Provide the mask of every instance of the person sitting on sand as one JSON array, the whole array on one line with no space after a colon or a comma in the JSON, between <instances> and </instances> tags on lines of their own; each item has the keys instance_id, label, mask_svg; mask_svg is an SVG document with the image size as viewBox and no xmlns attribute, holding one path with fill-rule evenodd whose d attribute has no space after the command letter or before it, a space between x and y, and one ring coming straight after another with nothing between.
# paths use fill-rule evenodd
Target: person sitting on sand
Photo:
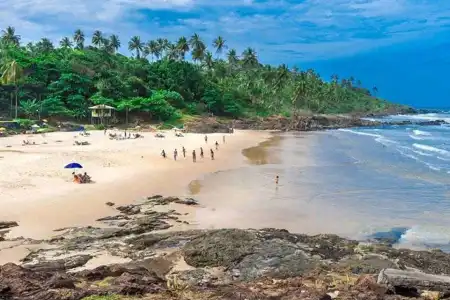
<instances>
[{"instance_id":1,"label":"person sitting on sand","mask_svg":"<svg viewBox=\"0 0 450 300\"><path fill-rule=\"evenodd\" d=\"M183 157L185 158L186 156L186 150L184 146L182 148Z\"/></svg>"},{"instance_id":2,"label":"person sitting on sand","mask_svg":"<svg viewBox=\"0 0 450 300\"><path fill-rule=\"evenodd\" d=\"M193 163L194 162L195 164L196 160L196 153L194 149L192 152Z\"/></svg>"},{"instance_id":3,"label":"person sitting on sand","mask_svg":"<svg viewBox=\"0 0 450 300\"><path fill-rule=\"evenodd\" d=\"M76 172L73 173L74 179L73 177L73 182L80 184L81 182L81 178L79 176L74 173Z\"/></svg>"},{"instance_id":4,"label":"person sitting on sand","mask_svg":"<svg viewBox=\"0 0 450 300\"><path fill-rule=\"evenodd\" d=\"M216 140L215 144L216 150L218 150L219 144Z\"/></svg>"},{"instance_id":5,"label":"person sitting on sand","mask_svg":"<svg viewBox=\"0 0 450 300\"><path fill-rule=\"evenodd\" d=\"M82 180L83 183L89 183L91 182L91 178L87 173L86 171L83 175Z\"/></svg>"},{"instance_id":6,"label":"person sitting on sand","mask_svg":"<svg viewBox=\"0 0 450 300\"><path fill-rule=\"evenodd\" d=\"M200 156L203 160L204 156L204 152L202 147L200 147Z\"/></svg>"},{"instance_id":7,"label":"person sitting on sand","mask_svg":"<svg viewBox=\"0 0 450 300\"><path fill-rule=\"evenodd\" d=\"M163 158L166 158L166 155L165 150L162 150L161 155Z\"/></svg>"},{"instance_id":8,"label":"person sitting on sand","mask_svg":"<svg viewBox=\"0 0 450 300\"><path fill-rule=\"evenodd\" d=\"M177 158L178 153L176 148L174 151L174 159L176 162Z\"/></svg>"},{"instance_id":9,"label":"person sitting on sand","mask_svg":"<svg viewBox=\"0 0 450 300\"><path fill-rule=\"evenodd\" d=\"M214 151L211 149L210 148L211 160L214 160Z\"/></svg>"}]
</instances>

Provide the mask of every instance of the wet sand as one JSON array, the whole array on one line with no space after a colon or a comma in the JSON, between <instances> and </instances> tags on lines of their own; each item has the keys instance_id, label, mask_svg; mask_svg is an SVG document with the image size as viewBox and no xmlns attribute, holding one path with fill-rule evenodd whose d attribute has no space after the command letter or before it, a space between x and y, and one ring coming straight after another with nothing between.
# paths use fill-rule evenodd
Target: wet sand
<instances>
[{"instance_id":1,"label":"wet sand","mask_svg":"<svg viewBox=\"0 0 450 300\"><path fill-rule=\"evenodd\" d=\"M89 138L80 137L75 133L54 133L43 136L17 136L0 139L1 156L0 161L0 172L5 175L0 179L0 220L16 220L21 226L12 229L8 237L22 236L37 239L47 238L54 234L54 229L75 226L97 225L94 220L107 215L115 214L115 209L104 204L109 201L118 205L130 203L137 199L155 194L182 196L189 193L189 183L205 174L238 167L245 164L245 157L241 155L241 150L255 145L269 137L267 132L238 131L226 137L226 143L222 144L222 134L209 134L209 145L205 144L202 134L187 134L182 138L176 138L172 132L167 132L164 139L155 138L152 133L144 133L145 138L141 139L120 141L110 140L101 131L94 131ZM81 163L95 182L94 184L76 184L71 181L71 170L63 168L65 164L73 161ZM210 160L209 151L216 140L220 143L219 150L215 152L215 161ZM88 146L73 146L74 140L87 140L92 144ZM38 145L20 146L23 139L33 141ZM197 149L197 163L193 164L191 156L192 149ZM177 162L173 160L172 153L174 148L178 148L179 158ZM203 160L199 157L199 146L204 146L205 156ZM182 144L187 150L187 156L184 160L181 151ZM159 155L163 148L169 157L165 160Z\"/></svg>"},{"instance_id":2,"label":"wet sand","mask_svg":"<svg viewBox=\"0 0 450 300\"><path fill-rule=\"evenodd\" d=\"M292 232L307 233L317 233L323 230L323 218L316 218L319 214L323 216L334 217L334 211L327 212L324 208L315 206L310 200L313 196L308 189L308 181L299 184L297 190L292 190L292 183L302 176L298 171L317 165L311 154L311 147L316 141L316 133L299 133L294 136L277 135L261 143L257 146L243 150L243 154L247 160L247 165L236 169L210 174L202 179L191 183L191 192L204 206L196 211L196 218L199 228L209 229L220 228L266 228L270 227L287 229ZM275 183L275 177L279 175L279 183Z\"/></svg>"}]
</instances>

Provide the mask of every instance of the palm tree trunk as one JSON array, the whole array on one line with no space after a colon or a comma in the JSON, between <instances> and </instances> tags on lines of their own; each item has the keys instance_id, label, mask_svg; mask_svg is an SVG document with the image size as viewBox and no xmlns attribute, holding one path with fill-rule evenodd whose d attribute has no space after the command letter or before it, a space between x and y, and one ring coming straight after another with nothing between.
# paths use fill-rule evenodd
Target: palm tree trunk
<instances>
[{"instance_id":1,"label":"palm tree trunk","mask_svg":"<svg viewBox=\"0 0 450 300\"><path fill-rule=\"evenodd\" d=\"M16 120L18 116L18 87L16 83L15 84L15 116Z\"/></svg>"},{"instance_id":2,"label":"palm tree trunk","mask_svg":"<svg viewBox=\"0 0 450 300\"><path fill-rule=\"evenodd\" d=\"M13 109L14 93L12 92L10 92L10 117L14 116L13 115Z\"/></svg>"}]
</instances>

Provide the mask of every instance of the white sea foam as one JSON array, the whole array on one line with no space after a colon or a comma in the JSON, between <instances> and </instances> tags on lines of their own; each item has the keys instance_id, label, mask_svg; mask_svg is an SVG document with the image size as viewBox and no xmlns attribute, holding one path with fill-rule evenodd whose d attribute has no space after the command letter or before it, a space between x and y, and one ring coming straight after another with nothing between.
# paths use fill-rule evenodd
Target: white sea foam
<instances>
[{"instance_id":1,"label":"white sea foam","mask_svg":"<svg viewBox=\"0 0 450 300\"><path fill-rule=\"evenodd\" d=\"M446 150L430 146L421 144L414 143L413 146L414 147L421 150L438 153L442 155L450 155L450 152L446 151Z\"/></svg>"},{"instance_id":2,"label":"white sea foam","mask_svg":"<svg viewBox=\"0 0 450 300\"><path fill-rule=\"evenodd\" d=\"M380 138L384 137L382 135L370 133L358 131L356 131L349 129L338 129L338 131L347 132L354 134L366 136L376 137Z\"/></svg>"},{"instance_id":3,"label":"white sea foam","mask_svg":"<svg viewBox=\"0 0 450 300\"><path fill-rule=\"evenodd\" d=\"M432 134L430 133L425 131L417 130L413 130L414 135L418 135L429 136Z\"/></svg>"},{"instance_id":4,"label":"white sea foam","mask_svg":"<svg viewBox=\"0 0 450 300\"><path fill-rule=\"evenodd\" d=\"M400 246L413 247L435 247L450 246L450 231L447 229L435 226L413 226L402 235L398 243Z\"/></svg>"}]
</instances>

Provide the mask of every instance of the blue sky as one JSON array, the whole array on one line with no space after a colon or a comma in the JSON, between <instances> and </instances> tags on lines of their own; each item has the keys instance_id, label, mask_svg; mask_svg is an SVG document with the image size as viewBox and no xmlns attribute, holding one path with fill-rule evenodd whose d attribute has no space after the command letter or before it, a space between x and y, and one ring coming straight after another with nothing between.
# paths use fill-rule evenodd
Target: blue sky
<instances>
[{"instance_id":1,"label":"blue sky","mask_svg":"<svg viewBox=\"0 0 450 300\"><path fill-rule=\"evenodd\" d=\"M296 65L302 68L314 68L326 79L334 73L344 76L353 76L361 80L368 87L377 86L382 97L398 102L419 106L450 106L447 102L450 92L446 77L450 59L450 0L240 0L79 0L75 1L59 0L17 0L0 2L0 28L13 25L24 42L36 40L44 36L56 41L67 35L71 36L75 28L80 28L90 35L96 28L107 34L115 33L120 35L123 46L120 52L127 53L126 45L131 35L139 35L144 41L161 37L174 40L181 36L189 36L197 31L209 45L215 36L222 35L230 48L235 48L240 51L249 46L256 49L262 63Z\"/></svg>"}]
</instances>

